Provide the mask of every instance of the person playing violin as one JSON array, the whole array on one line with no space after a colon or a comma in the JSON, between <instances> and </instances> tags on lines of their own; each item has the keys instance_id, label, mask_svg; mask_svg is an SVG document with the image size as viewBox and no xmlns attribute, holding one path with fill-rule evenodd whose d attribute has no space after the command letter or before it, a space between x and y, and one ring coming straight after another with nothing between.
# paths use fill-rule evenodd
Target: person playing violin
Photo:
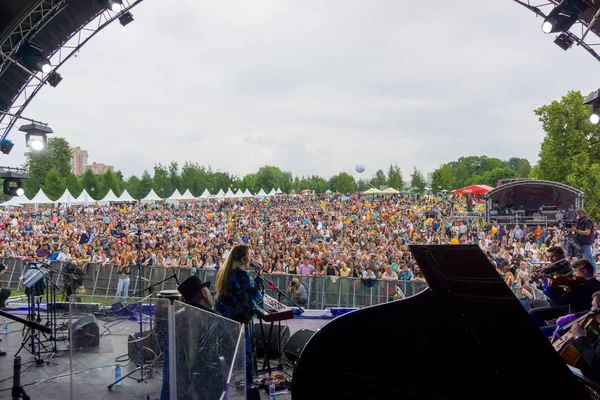
<instances>
[{"instance_id":1,"label":"person playing violin","mask_svg":"<svg viewBox=\"0 0 600 400\"><path fill-rule=\"evenodd\" d=\"M529 313L539 327L543 327L547 325L546 321L556 318L569 313L580 313L588 310L590 302L594 293L600 291L600 282L594 278L594 267L588 260L584 259L574 261L571 265L574 277L572 281L579 284L566 291L556 285L545 283L543 289L550 302L550 306L533 308Z\"/></svg>"},{"instance_id":2,"label":"person playing violin","mask_svg":"<svg viewBox=\"0 0 600 400\"><path fill-rule=\"evenodd\" d=\"M580 353L584 361L588 364L595 375L600 377L600 337L593 342L595 343L590 343L586 338L587 334L586 330L576 323L572 326L570 331L574 339L573 344ZM593 293L590 311L596 313L595 318L597 322L600 322L600 291Z\"/></svg>"}]
</instances>

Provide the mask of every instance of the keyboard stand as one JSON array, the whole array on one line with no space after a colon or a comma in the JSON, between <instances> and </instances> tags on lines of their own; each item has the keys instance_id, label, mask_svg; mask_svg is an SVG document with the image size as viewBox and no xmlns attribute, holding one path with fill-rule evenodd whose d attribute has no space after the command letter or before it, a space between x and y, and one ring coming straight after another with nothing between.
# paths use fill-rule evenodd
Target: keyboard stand
<instances>
[{"instance_id":1,"label":"keyboard stand","mask_svg":"<svg viewBox=\"0 0 600 400\"><path fill-rule=\"evenodd\" d=\"M259 316L259 321L262 337L263 337L264 351L263 368L257 371L257 376L264 375L262 374L268 373L268 376L271 376L272 370L270 364L269 355L269 351L272 337L274 322L271 322L270 324L268 336L265 336L264 329L263 319Z\"/></svg>"}]
</instances>

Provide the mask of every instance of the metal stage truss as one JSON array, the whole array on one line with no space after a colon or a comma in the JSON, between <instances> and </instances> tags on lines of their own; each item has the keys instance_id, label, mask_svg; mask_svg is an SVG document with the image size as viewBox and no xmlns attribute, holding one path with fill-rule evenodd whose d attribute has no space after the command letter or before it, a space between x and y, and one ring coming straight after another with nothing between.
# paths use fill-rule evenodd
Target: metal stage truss
<instances>
[{"instance_id":1,"label":"metal stage truss","mask_svg":"<svg viewBox=\"0 0 600 400\"><path fill-rule=\"evenodd\" d=\"M563 33L574 43L583 48L598 61L600 61L600 56L596 50L600 44L597 39L600 37L600 0L584 0L589 7L585 12L581 14L578 20L569 31ZM544 20L554 7L562 1L559 0L512 0L528 9ZM593 41L589 35L590 32L595 33L596 37ZM540 19L540 27L542 21ZM555 35L560 35L560 32Z\"/></svg>"},{"instance_id":2,"label":"metal stage truss","mask_svg":"<svg viewBox=\"0 0 600 400\"><path fill-rule=\"evenodd\" d=\"M76 57L81 48L98 33L140 4L143 0L124 0L121 12L115 13L105 8L100 0L0 0L0 140L6 137L23 112L42 87L49 84L49 78L54 74L72 57ZM37 44L42 50L42 54L51 62L52 70L48 73L32 72L19 63L15 57L18 49L27 42Z\"/></svg>"}]
</instances>

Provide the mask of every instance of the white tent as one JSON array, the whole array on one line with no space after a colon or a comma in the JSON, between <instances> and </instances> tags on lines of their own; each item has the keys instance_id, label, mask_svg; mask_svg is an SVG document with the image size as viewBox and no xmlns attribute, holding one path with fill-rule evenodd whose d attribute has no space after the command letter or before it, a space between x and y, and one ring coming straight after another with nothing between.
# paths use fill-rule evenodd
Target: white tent
<instances>
[{"instance_id":1,"label":"white tent","mask_svg":"<svg viewBox=\"0 0 600 400\"><path fill-rule=\"evenodd\" d=\"M33 198L29 200L25 199L20 203L23 204L32 204L36 205L41 204L51 204L55 202L51 200L50 200L43 191L41 188Z\"/></svg>"},{"instance_id":2,"label":"white tent","mask_svg":"<svg viewBox=\"0 0 600 400\"><path fill-rule=\"evenodd\" d=\"M235 192L234 197L239 198L245 197L244 196L243 191L240 189L239 189Z\"/></svg>"},{"instance_id":3,"label":"white tent","mask_svg":"<svg viewBox=\"0 0 600 400\"><path fill-rule=\"evenodd\" d=\"M166 201L170 203L172 203L179 202L181 199L182 201L182 195L179 191L178 189L175 189L172 195L167 198Z\"/></svg>"},{"instance_id":4,"label":"white tent","mask_svg":"<svg viewBox=\"0 0 600 400\"><path fill-rule=\"evenodd\" d=\"M235 197L233 192L230 187L225 195L226 197L231 198Z\"/></svg>"},{"instance_id":5,"label":"white tent","mask_svg":"<svg viewBox=\"0 0 600 400\"><path fill-rule=\"evenodd\" d=\"M247 189L246 189L243 194L243 197L250 198L248 197L253 197L252 193Z\"/></svg>"},{"instance_id":6,"label":"white tent","mask_svg":"<svg viewBox=\"0 0 600 400\"><path fill-rule=\"evenodd\" d=\"M77 203L86 205L91 204L95 204L96 200L91 197L84 188L83 190L79 196L73 203Z\"/></svg>"},{"instance_id":7,"label":"white tent","mask_svg":"<svg viewBox=\"0 0 600 400\"><path fill-rule=\"evenodd\" d=\"M181 196L181 198L180 200L184 201L188 201L195 200L195 198L192 194L188 188Z\"/></svg>"},{"instance_id":8,"label":"white tent","mask_svg":"<svg viewBox=\"0 0 600 400\"><path fill-rule=\"evenodd\" d=\"M271 190L267 196L268 196L270 197L275 195L276 194L275 189L271 189Z\"/></svg>"},{"instance_id":9,"label":"white tent","mask_svg":"<svg viewBox=\"0 0 600 400\"><path fill-rule=\"evenodd\" d=\"M139 201L144 202L149 202L162 201L162 199L158 196L154 190L155 189L151 189L149 193L142 199Z\"/></svg>"},{"instance_id":10,"label":"white tent","mask_svg":"<svg viewBox=\"0 0 600 400\"><path fill-rule=\"evenodd\" d=\"M137 201L128 193L126 189L122 192L122 193L120 197L118 199L119 202L133 202Z\"/></svg>"},{"instance_id":11,"label":"white tent","mask_svg":"<svg viewBox=\"0 0 600 400\"><path fill-rule=\"evenodd\" d=\"M282 190L279 188L275 191L275 194L283 194Z\"/></svg>"},{"instance_id":12,"label":"white tent","mask_svg":"<svg viewBox=\"0 0 600 400\"><path fill-rule=\"evenodd\" d=\"M207 199L211 197L212 196L208 190L206 188L199 198L203 199Z\"/></svg>"},{"instance_id":13,"label":"white tent","mask_svg":"<svg viewBox=\"0 0 600 400\"><path fill-rule=\"evenodd\" d=\"M254 196L256 197L267 197L267 195L263 189L261 188L259 192Z\"/></svg>"},{"instance_id":14,"label":"white tent","mask_svg":"<svg viewBox=\"0 0 600 400\"><path fill-rule=\"evenodd\" d=\"M65 204L69 206L75 203L76 197L71 194L68 189L66 189L59 199L55 201L55 205L57 203Z\"/></svg>"},{"instance_id":15,"label":"white tent","mask_svg":"<svg viewBox=\"0 0 600 400\"><path fill-rule=\"evenodd\" d=\"M217 198L224 197L225 195L225 193L221 188L216 195Z\"/></svg>"},{"instance_id":16,"label":"white tent","mask_svg":"<svg viewBox=\"0 0 600 400\"><path fill-rule=\"evenodd\" d=\"M0 204L0 207L8 208L15 207L22 207L22 202L28 199L24 196L14 196L9 200L5 202Z\"/></svg>"},{"instance_id":17,"label":"white tent","mask_svg":"<svg viewBox=\"0 0 600 400\"><path fill-rule=\"evenodd\" d=\"M118 202L120 201L118 197L116 196L112 190L113 189L109 189L109 192L104 196L105 197L97 202L100 204L107 204L111 202Z\"/></svg>"}]
</instances>

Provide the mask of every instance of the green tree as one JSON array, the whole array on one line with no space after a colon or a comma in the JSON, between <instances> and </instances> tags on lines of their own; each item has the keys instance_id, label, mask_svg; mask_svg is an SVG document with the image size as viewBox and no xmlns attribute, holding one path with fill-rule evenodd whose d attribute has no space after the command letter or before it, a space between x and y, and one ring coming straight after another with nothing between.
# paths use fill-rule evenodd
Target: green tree
<instances>
[{"instance_id":1,"label":"green tree","mask_svg":"<svg viewBox=\"0 0 600 400\"><path fill-rule=\"evenodd\" d=\"M357 182L357 190L361 192L368 190L370 187L369 183L367 180L363 179L359 179Z\"/></svg>"},{"instance_id":2,"label":"green tree","mask_svg":"<svg viewBox=\"0 0 600 400\"><path fill-rule=\"evenodd\" d=\"M100 189L97 196L101 199L107 194L110 189L117 196L121 196L122 191L119 180L116 174L110 170L108 170L101 176L101 182Z\"/></svg>"},{"instance_id":3,"label":"green tree","mask_svg":"<svg viewBox=\"0 0 600 400\"><path fill-rule=\"evenodd\" d=\"M52 168L46 173L44 186L43 187L44 193L52 200L57 200L64 192L66 188L65 180L56 170Z\"/></svg>"},{"instance_id":4,"label":"green tree","mask_svg":"<svg viewBox=\"0 0 600 400\"><path fill-rule=\"evenodd\" d=\"M443 164L432 173L432 181L431 186L433 191L438 193L444 190L451 190L454 183L454 176L453 169L449 164Z\"/></svg>"},{"instance_id":5,"label":"green tree","mask_svg":"<svg viewBox=\"0 0 600 400\"><path fill-rule=\"evenodd\" d=\"M25 153L26 161L26 165L28 169L30 177L26 182L25 187L26 192L36 192L45 182L46 175L52 168L63 178L67 177L71 170L70 164L72 155L68 142L64 138L58 137L49 138L46 150L39 152L30 151Z\"/></svg>"},{"instance_id":6,"label":"green tree","mask_svg":"<svg viewBox=\"0 0 600 400\"><path fill-rule=\"evenodd\" d=\"M133 175L127 181L125 187L130 195L135 199L139 199L141 198L140 194L141 184L140 180L137 176Z\"/></svg>"},{"instance_id":7,"label":"green tree","mask_svg":"<svg viewBox=\"0 0 600 400\"><path fill-rule=\"evenodd\" d=\"M84 173L80 178L80 182L83 187L92 198L98 200L97 196L97 192L99 188L99 181L98 176L91 171L91 169L87 169Z\"/></svg>"},{"instance_id":8,"label":"green tree","mask_svg":"<svg viewBox=\"0 0 600 400\"><path fill-rule=\"evenodd\" d=\"M68 189L72 196L77 197L80 195L83 189L83 186L80 181L75 174L71 173L66 177L65 184L66 182L66 188Z\"/></svg>"},{"instance_id":9,"label":"green tree","mask_svg":"<svg viewBox=\"0 0 600 400\"><path fill-rule=\"evenodd\" d=\"M166 167L165 167L160 163L154 166L153 187L158 196L162 198L166 198L172 195L174 191L171 180L169 176L169 173Z\"/></svg>"},{"instance_id":10,"label":"green tree","mask_svg":"<svg viewBox=\"0 0 600 400\"><path fill-rule=\"evenodd\" d=\"M396 164L397 165L390 165L387 176L387 186L398 190L402 190L404 185L403 178L400 167Z\"/></svg>"},{"instance_id":11,"label":"green tree","mask_svg":"<svg viewBox=\"0 0 600 400\"><path fill-rule=\"evenodd\" d=\"M179 167L177 162L173 161L169 164L168 170L169 176L173 190L177 189L182 193L187 189L182 186L181 179L179 173Z\"/></svg>"},{"instance_id":12,"label":"green tree","mask_svg":"<svg viewBox=\"0 0 600 400\"><path fill-rule=\"evenodd\" d=\"M338 192L346 194L353 193L357 190L355 179L349 174L345 172L340 172L339 174L331 177L329 181L329 188L334 192Z\"/></svg>"},{"instance_id":13,"label":"green tree","mask_svg":"<svg viewBox=\"0 0 600 400\"><path fill-rule=\"evenodd\" d=\"M317 193L325 193L328 189L329 186L327 181L326 181L321 177L314 175L309 178L307 183L308 189L313 190Z\"/></svg>"},{"instance_id":14,"label":"green tree","mask_svg":"<svg viewBox=\"0 0 600 400\"><path fill-rule=\"evenodd\" d=\"M144 171L141 178L138 191L138 199L141 199L148 195L150 191L153 187L153 181L152 177L148 171L144 169Z\"/></svg>"},{"instance_id":15,"label":"green tree","mask_svg":"<svg viewBox=\"0 0 600 400\"><path fill-rule=\"evenodd\" d=\"M421 172L415 167L414 166L414 170L411 176L411 187L421 192L425 189L427 183L426 182Z\"/></svg>"},{"instance_id":16,"label":"green tree","mask_svg":"<svg viewBox=\"0 0 600 400\"><path fill-rule=\"evenodd\" d=\"M379 189L386 186L388 181L386 176L383 170L379 169L371 179L370 181L370 185L378 189Z\"/></svg>"}]
</instances>

